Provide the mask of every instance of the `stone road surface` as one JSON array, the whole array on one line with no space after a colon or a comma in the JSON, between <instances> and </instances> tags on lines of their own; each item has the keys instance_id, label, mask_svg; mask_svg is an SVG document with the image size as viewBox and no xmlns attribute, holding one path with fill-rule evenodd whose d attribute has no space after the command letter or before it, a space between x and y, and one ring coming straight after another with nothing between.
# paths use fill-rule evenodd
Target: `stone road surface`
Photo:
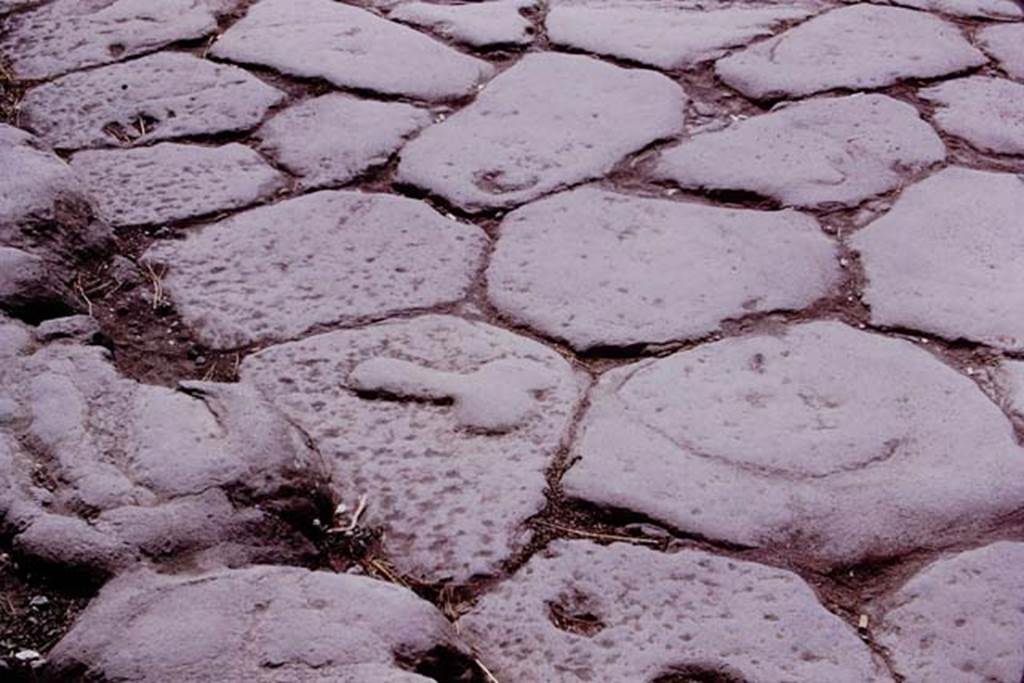
<instances>
[{"instance_id":1,"label":"stone road surface","mask_svg":"<svg viewBox=\"0 0 1024 683\"><path fill-rule=\"evenodd\" d=\"M1024 1L996 0L0 0L0 679L53 681L451 683L1021 683L1024 678Z\"/></svg>"}]
</instances>

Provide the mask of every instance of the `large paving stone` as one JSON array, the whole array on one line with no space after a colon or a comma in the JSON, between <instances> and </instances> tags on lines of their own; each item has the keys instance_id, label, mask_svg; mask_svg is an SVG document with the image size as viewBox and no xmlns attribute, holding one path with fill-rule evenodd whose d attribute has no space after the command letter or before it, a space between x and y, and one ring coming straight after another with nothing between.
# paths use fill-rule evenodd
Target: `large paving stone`
<instances>
[{"instance_id":1,"label":"large paving stone","mask_svg":"<svg viewBox=\"0 0 1024 683\"><path fill-rule=\"evenodd\" d=\"M881 325L925 331L951 339L965 338L1013 351L1024 351L1024 319L1018 314L1024 304L1024 271L1019 267L1024 255L1024 177L955 167L940 172L903 192L891 211L854 236L850 244L861 253L867 279L864 300L870 305L872 321Z\"/></svg>"},{"instance_id":2,"label":"large paving stone","mask_svg":"<svg viewBox=\"0 0 1024 683\"><path fill-rule=\"evenodd\" d=\"M939 137L912 106L882 95L855 95L846 97L806 100L763 115L740 121L725 130L698 135L663 153L655 176L683 187L748 192L775 199L787 206L811 207L826 204L856 205L863 200L899 187L912 175L946 158L946 149Z\"/></svg>"},{"instance_id":3,"label":"large paving stone","mask_svg":"<svg viewBox=\"0 0 1024 683\"><path fill-rule=\"evenodd\" d=\"M55 147L67 149L119 146L187 136L206 135L247 129L257 125L270 107L281 102L284 94L236 67L218 64L181 53L166 52L86 72L71 74L29 90L21 102L22 122Z\"/></svg>"},{"instance_id":4,"label":"large paving stone","mask_svg":"<svg viewBox=\"0 0 1024 683\"><path fill-rule=\"evenodd\" d=\"M295 337L318 325L348 323L453 302L463 297L478 269L487 238L477 227L447 220L422 203L390 195L326 191L247 211L192 233L185 240L159 242L146 253L147 260L167 266L164 287L180 313L204 342L217 348L230 348L258 342L277 341Z\"/></svg>"},{"instance_id":5,"label":"large paving stone","mask_svg":"<svg viewBox=\"0 0 1024 683\"><path fill-rule=\"evenodd\" d=\"M543 333L564 340L577 349L699 338L718 329L724 320L762 311L803 308L826 294L839 277L836 250L813 218L794 212L760 212L627 196L585 187L531 204L510 214L502 224L500 238L487 273L489 299L502 313Z\"/></svg>"},{"instance_id":6,"label":"large paving stone","mask_svg":"<svg viewBox=\"0 0 1024 683\"><path fill-rule=\"evenodd\" d=\"M491 1L467 4L449 5L415 1L402 3L396 6L388 15L390 19L428 29L437 34L471 46L488 47L507 45L527 45L533 41L533 24L523 15L523 11L536 8L539 0L489 0Z\"/></svg>"},{"instance_id":7,"label":"large paving stone","mask_svg":"<svg viewBox=\"0 0 1024 683\"><path fill-rule=\"evenodd\" d=\"M429 111L405 104L368 101L337 94L330 94L290 107L265 123L257 133L262 149L290 171L300 177L300 185L305 188L316 188L346 183L373 165L383 163L404 144L407 138L433 121Z\"/></svg>"},{"instance_id":8,"label":"large paving stone","mask_svg":"<svg viewBox=\"0 0 1024 683\"><path fill-rule=\"evenodd\" d=\"M654 141L677 133L682 128L685 96L679 87L662 75L642 70L627 70L581 56L543 53L527 55L488 85L474 103L440 124L427 129L404 149L398 171L398 180L426 189L469 211L519 205L562 187L605 174L626 155Z\"/></svg>"},{"instance_id":9,"label":"large paving stone","mask_svg":"<svg viewBox=\"0 0 1024 683\"><path fill-rule=\"evenodd\" d=\"M353 510L360 496L366 494L369 507L363 524L384 527L385 549L398 570L433 581L449 577L458 580L493 572L530 538L522 523L544 507L545 472L566 436L585 381L561 356L544 345L491 326L446 316L425 316L348 331L336 332L270 348L247 358L241 368L242 383L255 385L309 434L333 470L333 483L340 499Z\"/></svg>"},{"instance_id":10,"label":"large paving stone","mask_svg":"<svg viewBox=\"0 0 1024 683\"><path fill-rule=\"evenodd\" d=\"M899 5L910 8L942 13L958 17L1005 20L1016 20L1024 18L1024 10L1017 0L891 0L887 4ZM886 0L872 0L882 2Z\"/></svg>"},{"instance_id":11,"label":"large paving stone","mask_svg":"<svg viewBox=\"0 0 1024 683\"><path fill-rule=\"evenodd\" d=\"M1024 80L1024 24L1015 23L1006 25L987 27L978 32L977 37L980 45L994 58L1010 77L1020 80Z\"/></svg>"},{"instance_id":12,"label":"large paving stone","mask_svg":"<svg viewBox=\"0 0 1024 683\"><path fill-rule=\"evenodd\" d=\"M745 546L786 549L792 558L816 567L829 568L889 557L948 542L966 520L983 525L1024 504L1024 451L1015 443L1007 417L968 379L908 342L860 332L838 323L819 322L792 326L781 334L732 338L656 360L640 362L605 374L594 392L572 455L581 458L562 479L567 495L600 505L633 511L691 533Z\"/></svg>"},{"instance_id":13,"label":"large paving stone","mask_svg":"<svg viewBox=\"0 0 1024 683\"><path fill-rule=\"evenodd\" d=\"M479 83L493 74L493 67L483 61L461 53L415 30L381 18L367 11L330 0L262 0L249 9L245 17L220 37L211 51L215 56L238 62L263 65L285 73L308 78L323 78L340 87L365 90L392 95L402 95L431 101L463 97L474 93Z\"/></svg>"},{"instance_id":14,"label":"large paving stone","mask_svg":"<svg viewBox=\"0 0 1024 683\"><path fill-rule=\"evenodd\" d=\"M983 681L995 683L1019 683L1024 669L1024 576L1019 569L1024 563L1024 543L1001 542L939 560L924 569L893 594L875 606L884 613L874 632L877 639L888 651L894 670L908 683L931 683L935 681Z\"/></svg>"},{"instance_id":15,"label":"large paving stone","mask_svg":"<svg viewBox=\"0 0 1024 683\"><path fill-rule=\"evenodd\" d=\"M717 61L715 70L726 84L757 100L807 95L828 90L878 88L906 79L935 78L985 64L988 58L970 44L956 26L927 13L908 9L861 4L832 10L768 40L759 43Z\"/></svg>"},{"instance_id":16,"label":"large paving stone","mask_svg":"<svg viewBox=\"0 0 1024 683\"><path fill-rule=\"evenodd\" d=\"M919 92L923 98L940 106L932 120L945 132L963 139L978 149L1003 154L1024 155L1024 85L1006 79L976 76L968 78L949 81Z\"/></svg>"},{"instance_id":17,"label":"large paving stone","mask_svg":"<svg viewBox=\"0 0 1024 683\"><path fill-rule=\"evenodd\" d=\"M557 541L480 600L476 608L458 622L461 631L500 681L743 681L749 683L774 683L780 681L827 681L831 683L864 683L890 680L851 628L819 604L813 591L795 573L691 550L670 554L622 544L600 546L588 541Z\"/></svg>"}]
</instances>

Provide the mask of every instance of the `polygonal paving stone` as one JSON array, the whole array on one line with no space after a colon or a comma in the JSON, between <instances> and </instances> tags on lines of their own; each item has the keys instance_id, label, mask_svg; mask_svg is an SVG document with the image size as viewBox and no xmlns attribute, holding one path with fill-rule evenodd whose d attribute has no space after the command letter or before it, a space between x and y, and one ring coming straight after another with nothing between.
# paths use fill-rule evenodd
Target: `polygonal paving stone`
<instances>
[{"instance_id":1,"label":"polygonal paving stone","mask_svg":"<svg viewBox=\"0 0 1024 683\"><path fill-rule=\"evenodd\" d=\"M760 99L802 96L838 88L860 89L882 87L909 78L935 78L985 64L988 58L970 44L956 26L926 13L907 9L862 4L830 11L776 37L752 46L716 62L716 72L726 84L749 96Z\"/></svg>"},{"instance_id":2,"label":"polygonal paving stone","mask_svg":"<svg viewBox=\"0 0 1024 683\"><path fill-rule=\"evenodd\" d=\"M80 73L74 73L31 89L21 102L22 122L55 147L68 149L127 145L192 135L208 135L251 128L259 123L269 108L283 100L284 94L236 67L212 63L186 54L165 52L124 63Z\"/></svg>"},{"instance_id":3,"label":"polygonal paving stone","mask_svg":"<svg viewBox=\"0 0 1024 683\"><path fill-rule=\"evenodd\" d=\"M849 626L823 608L810 588L798 576L787 571L690 550L669 554L622 544L600 546L588 541L558 541L481 599L475 609L459 620L460 631L500 681L743 681L751 683L786 681L827 681L831 683L863 683L889 681L868 649Z\"/></svg>"},{"instance_id":4,"label":"polygonal paving stone","mask_svg":"<svg viewBox=\"0 0 1024 683\"><path fill-rule=\"evenodd\" d=\"M239 214L190 234L186 240L156 243L146 254L146 260L167 266L164 287L180 313L204 342L216 348L231 348L253 343L290 339L318 325L348 323L453 302L463 297L478 268L487 237L476 227L445 219L422 203L390 195L324 191Z\"/></svg>"},{"instance_id":5,"label":"polygonal paving stone","mask_svg":"<svg viewBox=\"0 0 1024 683\"><path fill-rule=\"evenodd\" d=\"M576 349L649 343L701 337L717 329L724 320L762 311L803 308L824 295L839 278L835 248L813 218L793 212L763 212L633 197L583 187L524 207L506 217L488 273L488 298L501 312L546 334L565 340Z\"/></svg>"},{"instance_id":6,"label":"polygonal paving stone","mask_svg":"<svg viewBox=\"0 0 1024 683\"><path fill-rule=\"evenodd\" d=\"M315 188L346 183L371 166L384 162L403 145L407 138L433 121L430 112L405 104L368 101L331 93L287 109L263 125L257 133L262 149L295 175L301 176L300 185L305 188Z\"/></svg>"},{"instance_id":7,"label":"polygonal paving stone","mask_svg":"<svg viewBox=\"0 0 1024 683\"><path fill-rule=\"evenodd\" d=\"M238 62L263 65L285 73L308 78L323 78L340 87L360 89L393 95L403 95L428 100L441 100L472 95L480 81L490 77L494 69L487 63L459 52L412 29L381 18L367 11L330 0L262 0L250 8L246 16L220 37L212 49L214 56Z\"/></svg>"},{"instance_id":8,"label":"polygonal paving stone","mask_svg":"<svg viewBox=\"0 0 1024 683\"><path fill-rule=\"evenodd\" d=\"M921 97L940 106L932 121L946 132L963 139L978 149L1003 154L1024 154L1024 85L1010 80L980 76L948 81L920 92Z\"/></svg>"},{"instance_id":9,"label":"polygonal paving stone","mask_svg":"<svg viewBox=\"0 0 1024 683\"><path fill-rule=\"evenodd\" d=\"M547 53L528 54L487 86L475 102L443 123L427 129L402 151L398 180L426 189L467 210L515 206L565 186L605 174L624 156L654 141L677 133L682 128L685 97L680 88L667 78L654 72L620 68L581 56Z\"/></svg>"},{"instance_id":10,"label":"polygonal paving stone","mask_svg":"<svg viewBox=\"0 0 1024 683\"><path fill-rule=\"evenodd\" d=\"M174 221L247 205L272 194L283 186L284 178L251 149L240 144L231 144L218 147L205 147L172 143L163 143L154 146L128 150L106 150L84 151L73 156L70 164L96 202L105 220L115 225L135 225Z\"/></svg>"},{"instance_id":11,"label":"polygonal paving stone","mask_svg":"<svg viewBox=\"0 0 1024 683\"><path fill-rule=\"evenodd\" d=\"M572 454L581 458L562 478L566 495L658 519L686 532L741 545L786 548L792 557L813 566L835 567L888 557L948 542L967 519L982 525L1024 505L1024 451L1015 443L1007 417L971 381L908 342L856 331L839 323L821 322L792 326L779 336L761 335L730 339L608 372L596 387Z\"/></svg>"},{"instance_id":12,"label":"polygonal paving stone","mask_svg":"<svg viewBox=\"0 0 1024 683\"><path fill-rule=\"evenodd\" d=\"M860 252L868 281L863 298L871 308L871 318L877 324L929 332L950 339L966 338L1012 351L1024 351L1024 320L1019 313L1024 303L1024 270L1020 267L1024 254L1024 177L955 167L940 172L903 192L891 211L854 236L850 244Z\"/></svg>"},{"instance_id":13,"label":"polygonal paving stone","mask_svg":"<svg viewBox=\"0 0 1024 683\"><path fill-rule=\"evenodd\" d=\"M1019 683L1024 669L1024 575L1020 570L1024 563L1024 543L1001 542L939 560L928 566L893 594L879 603L876 608L883 613L879 625L873 629L877 641L888 650L893 669L908 683L931 683L937 681L983 681L995 683Z\"/></svg>"},{"instance_id":14,"label":"polygonal paving stone","mask_svg":"<svg viewBox=\"0 0 1024 683\"><path fill-rule=\"evenodd\" d=\"M814 206L834 203L850 206L898 187L911 175L945 159L946 149L939 137L912 106L882 95L855 95L847 97L807 100L763 115L740 121L724 131L700 134L663 153L654 175L686 188L745 191L772 198L788 206Z\"/></svg>"},{"instance_id":15,"label":"polygonal paving stone","mask_svg":"<svg viewBox=\"0 0 1024 683\"><path fill-rule=\"evenodd\" d=\"M368 527L383 526L386 552L399 570L434 581L450 576L460 580L494 571L530 538L522 523L544 507L545 471L565 438L584 383L560 355L538 343L491 326L446 316L425 316L348 331L336 332L270 348L247 358L240 369L243 383L255 385L309 434L335 473L333 480L341 500L353 510L361 495L366 495L369 509L362 522Z\"/></svg>"},{"instance_id":16,"label":"polygonal paving stone","mask_svg":"<svg viewBox=\"0 0 1024 683\"><path fill-rule=\"evenodd\" d=\"M472 4L442 5L425 2L408 2L397 5L387 16L391 19L428 29L440 35L471 46L486 47L505 45L526 45L533 41L533 24L523 15L522 11L537 8L537 0L492 0Z\"/></svg>"},{"instance_id":17,"label":"polygonal paving stone","mask_svg":"<svg viewBox=\"0 0 1024 683\"><path fill-rule=\"evenodd\" d=\"M1016 20L1024 18L1024 10L1017 0L887 0L871 0L875 2L898 5L910 8L942 13L959 17L1004 20Z\"/></svg>"},{"instance_id":18,"label":"polygonal paving stone","mask_svg":"<svg viewBox=\"0 0 1024 683\"><path fill-rule=\"evenodd\" d=\"M977 37L979 44L994 58L1010 77L1024 81L1024 24L1010 24L985 28L978 32Z\"/></svg>"}]
</instances>

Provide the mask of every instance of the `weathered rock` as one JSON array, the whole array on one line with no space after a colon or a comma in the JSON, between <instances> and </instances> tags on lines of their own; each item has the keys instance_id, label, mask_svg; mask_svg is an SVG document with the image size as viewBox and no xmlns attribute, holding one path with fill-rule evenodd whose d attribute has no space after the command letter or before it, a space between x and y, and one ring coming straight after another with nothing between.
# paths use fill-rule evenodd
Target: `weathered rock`
<instances>
[{"instance_id":1,"label":"weathered rock","mask_svg":"<svg viewBox=\"0 0 1024 683\"><path fill-rule=\"evenodd\" d=\"M988 27L979 31L977 35L979 43L984 49L989 54L994 58L1010 77L1020 80L1024 80L1024 24L1015 23L1006 25Z\"/></svg>"},{"instance_id":2,"label":"weathered rock","mask_svg":"<svg viewBox=\"0 0 1024 683\"><path fill-rule=\"evenodd\" d=\"M42 258L28 253L19 249L0 246L0 309L17 312L33 305L42 299L45 301L54 298L48 282L49 274L46 265Z\"/></svg>"},{"instance_id":3,"label":"weathered rock","mask_svg":"<svg viewBox=\"0 0 1024 683\"><path fill-rule=\"evenodd\" d=\"M767 99L802 96L834 89L861 89L882 87L905 79L935 78L986 64L987 58L970 44L956 26L926 13L908 9L861 4L830 11L766 41L759 43L717 61L716 72L725 83L754 98Z\"/></svg>"},{"instance_id":4,"label":"weathered rock","mask_svg":"<svg viewBox=\"0 0 1024 683\"><path fill-rule=\"evenodd\" d=\"M417 1L403 3L396 6L388 15L390 19L428 29L435 33L462 43L479 47L489 47L505 45L526 45L533 41L533 25L521 12L538 7L538 0L492 0L485 2L455 5L443 5Z\"/></svg>"},{"instance_id":5,"label":"weathered rock","mask_svg":"<svg viewBox=\"0 0 1024 683\"><path fill-rule=\"evenodd\" d=\"M994 372L995 383L1003 392L1003 404L1005 409L1016 418L1020 426L1024 429L1024 361L1004 361L997 366Z\"/></svg>"},{"instance_id":6,"label":"weathered rock","mask_svg":"<svg viewBox=\"0 0 1024 683\"><path fill-rule=\"evenodd\" d=\"M305 188L317 188L346 183L371 166L383 163L404 144L405 140L432 121L431 112L405 104L367 101L336 94L330 94L291 107L265 123L257 133L263 151L270 155L291 172L301 176L300 185Z\"/></svg>"},{"instance_id":7,"label":"weathered rock","mask_svg":"<svg viewBox=\"0 0 1024 683\"><path fill-rule=\"evenodd\" d=\"M100 213L107 222L116 225L152 224L179 220L244 206L270 196L284 185L284 178L251 149L238 143L215 147L162 143L157 145L127 150L92 150L79 152L72 157L71 166L97 204Z\"/></svg>"},{"instance_id":8,"label":"weathered rock","mask_svg":"<svg viewBox=\"0 0 1024 683\"><path fill-rule=\"evenodd\" d=\"M52 341L69 339L88 344L93 342L102 332L96 319L87 315L78 314L64 317L55 318L41 322L35 329L35 339L41 343L47 343Z\"/></svg>"},{"instance_id":9,"label":"weathered rock","mask_svg":"<svg viewBox=\"0 0 1024 683\"><path fill-rule=\"evenodd\" d=\"M329 0L263 0L250 8L246 16L222 35L212 49L214 56L238 62L264 65L282 72L306 78L323 78L340 87L365 90L392 95L402 95L431 101L463 97L474 93L479 83L493 74L493 68L484 61L463 54L410 28L385 20L365 10Z\"/></svg>"},{"instance_id":10,"label":"weathered rock","mask_svg":"<svg viewBox=\"0 0 1024 683\"><path fill-rule=\"evenodd\" d=\"M948 81L920 92L922 97L941 106L932 120L945 132L963 139L978 149L1003 154L1024 155L1024 85L1010 80L980 76Z\"/></svg>"},{"instance_id":11,"label":"weathered rock","mask_svg":"<svg viewBox=\"0 0 1024 683\"><path fill-rule=\"evenodd\" d=\"M256 386L309 434L334 471L333 486L351 511L364 494L370 508L361 521L366 528L383 527L386 552L399 571L432 581L453 577L458 580L493 572L528 540L530 533L521 524L544 507L545 471L565 438L584 383L560 355L536 342L490 326L447 316L425 316L347 331L340 331L270 348L247 358L241 368L242 383Z\"/></svg>"},{"instance_id":12,"label":"weathered rock","mask_svg":"<svg viewBox=\"0 0 1024 683\"><path fill-rule=\"evenodd\" d=\"M398 171L399 180L434 192L463 209L474 211L488 208L511 207L563 187L605 174L624 156L656 140L675 134L682 128L685 96L668 78L649 71L623 69L581 56L545 53L528 54L489 84L473 104L441 123L426 130L403 150Z\"/></svg>"},{"instance_id":13,"label":"weathered rock","mask_svg":"<svg viewBox=\"0 0 1024 683\"><path fill-rule=\"evenodd\" d=\"M129 145L192 135L205 135L251 128L258 124L269 108L284 99L284 94L236 67L218 64L182 53L164 52L128 62L80 73L74 73L30 89L21 102L22 122L55 147L67 149Z\"/></svg>"},{"instance_id":14,"label":"weathered rock","mask_svg":"<svg viewBox=\"0 0 1024 683\"><path fill-rule=\"evenodd\" d=\"M959 17L1004 20L1016 20L1024 18L1024 8L1015 0L888 0L871 0L875 2L883 2L910 8L942 13Z\"/></svg>"},{"instance_id":15,"label":"weathered rock","mask_svg":"<svg viewBox=\"0 0 1024 683\"><path fill-rule=\"evenodd\" d=\"M851 238L851 245L860 252L868 281L863 298L870 307L872 320L880 325L921 330L952 339L965 338L1013 351L1024 351L1024 319L1018 314L1024 304L1024 271L1019 267L1024 257L1024 177L955 167L944 170L904 191L891 211Z\"/></svg>"},{"instance_id":16,"label":"weathered rock","mask_svg":"<svg viewBox=\"0 0 1024 683\"><path fill-rule=\"evenodd\" d=\"M191 233L184 241L159 242L146 253L147 260L167 266L164 287L180 313L204 342L216 348L231 348L258 342L289 339L320 325L347 323L453 302L463 297L478 269L487 237L477 227L445 219L425 204L391 195L325 191L245 212Z\"/></svg>"},{"instance_id":17,"label":"weathered rock","mask_svg":"<svg viewBox=\"0 0 1024 683\"><path fill-rule=\"evenodd\" d=\"M837 323L819 322L789 327L782 336L760 335L729 339L606 373L594 392L572 455L581 458L563 477L563 488L569 496L651 517L693 534L747 546L784 548L808 565L829 568L900 555L918 548L937 547L957 537L959 525L992 521L1024 504L1024 451L1015 443L1007 417L969 380L910 343L858 331Z\"/></svg>"},{"instance_id":18,"label":"weathered rock","mask_svg":"<svg viewBox=\"0 0 1024 683\"><path fill-rule=\"evenodd\" d=\"M763 212L632 197L585 187L531 204L510 214L502 224L500 238L487 273L489 299L502 313L543 333L564 340L577 349L700 338L718 329L724 320L762 311L802 308L825 295L838 278L838 263L834 247L813 218L793 212Z\"/></svg>"}]
</instances>

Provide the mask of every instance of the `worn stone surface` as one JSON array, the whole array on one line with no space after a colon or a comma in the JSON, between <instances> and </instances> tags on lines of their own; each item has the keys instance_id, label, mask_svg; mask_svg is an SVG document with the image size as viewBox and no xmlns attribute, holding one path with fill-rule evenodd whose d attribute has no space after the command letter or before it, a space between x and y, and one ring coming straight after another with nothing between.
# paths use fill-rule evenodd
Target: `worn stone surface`
<instances>
[{"instance_id":1,"label":"worn stone surface","mask_svg":"<svg viewBox=\"0 0 1024 683\"><path fill-rule=\"evenodd\" d=\"M799 309L826 295L839 276L836 249L813 218L793 212L764 212L631 197L586 187L529 205L510 214L501 225L500 237L487 273L489 300L506 316L580 349L699 338L717 330L724 320L748 314L781 309Z\"/></svg>"},{"instance_id":2,"label":"worn stone surface","mask_svg":"<svg viewBox=\"0 0 1024 683\"><path fill-rule=\"evenodd\" d=\"M0 246L0 310L16 311L24 309L40 299L44 300L51 298L48 282L49 272L43 259L20 249Z\"/></svg>"},{"instance_id":3,"label":"worn stone surface","mask_svg":"<svg viewBox=\"0 0 1024 683\"><path fill-rule=\"evenodd\" d=\"M1015 23L1005 25L993 26L981 29L977 35L979 43L998 63L1001 68L1011 77L1020 80L1024 80L1024 24Z\"/></svg>"},{"instance_id":4,"label":"worn stone surface","mask_svg":"<svg viewBox=\"0 0 1024 683\"><path fill-rule=\"evenodd\" d=\"M1010 21L1024 19L1024 8L1015 0L889 0L887 4L891 4L916 9L942 13L958 17L987 19L1006 20ZM872 0L882 2L886 0Z\"/></svg>"},{"instance_id":5,"label":"worn stone surface","mask_svg":"<svg viewBox=\"0 0 1024 683\"><path fill-rule=\"evenodd\" d=\"M857 95L845 97L812 99L738 122L725 130L698 135L663 153L654 175L686 188L750 192L777 200L787 206L813 207L825 204L855 205L864 200L899 187L915 173L944 160L947 152L940 138L910 105L882 95Z\"/></svg>"},{"instance_id":6,"label":"worn stone surface","mask_svg":"<svg viewBox=\"0 0 1024 683\"><path fill-rule=\"evenodd\" d=\"M1006 79L976 76L968 78L949 81L919 92L923 98L940 106L932 120L947 133L962 138L976 148L1001 154L1024 155L1024 85Z\"/></svg>"},{"instance_id":7,"label":"worn stone surface","mask_svg":"<svg viewBox=\"0 0 1024 683\"><path fill-rule=\"evenodd\" d=\"M523 11L537 8L538 0L491 0L486 2L452 5L446 5L415 1L398 4L388 15L390 19L427 29L444 37L473 46L488 47L507 45L526 45L533 41L533 24L524 16Z\"/></svg>"},{"instance_id":8,"label":"worn stone surface","mask_svg":"<svg viewBox=\"0 0 1024 683\"><path fill-rule=\"evenodd\" d=\"M868 281L863 299L871 308L871 320L880 325L920 330L951 339L965 338L1009 350L1024 351L1024 321L1017 313L1024 304L1024 273L1019 266L1024 255L1024 178L1014 175L951 167L904 191L892 210L853 237L851 245L860 252Z\"/></svg>"},{"instance_id":9,"label":"worn stone surface","mask_svg":"<svg viewBox=\"0 0 1024 683\"><path fill-rule=\"evenodd\" d=\"M768 40L746 48L716 62L716 72L726 84L749 96L759 99L771 99L789 96L797 97L834 89L878 88L906 79L935 78L982 65L988 58L969 43L956 26L932 15L909 9L860 4L830 11Z\"/></svg>"},{"instance_id":10,"label":"worn stone surface","mask_svg":"<svg viewBox=\"0 0 1024 683\"><path fill-rule=\"evenodd\" d=\"M411 97L430 101L463 97L474 93L479 83L493 74L493 68L487 63L459 52L415 30L381 18L365 10L329 0L262 0L250 8L246 16L220 37L211 52L218 57L238 62L263 65L285 73L307 78L322 78L340 87Z\"/></svg>"},{"instance_id":11,"label":"worn stone surface","mask_svg":"<svg viewBox=\"0 0 1024 683\"><path fill-rule=\"evenodd\" d=\"M348 331L340 331L270 348L244 360L241 371L243 383L255 385L309 434L332 469L337 496L353 510L360 496L366 494L369 507L362 524L384 528L386 552L400 571L435 581L449 576L461 581L475 574L492 573L531 537L521 523L544 507L545 470L565 438L583 383L564 359L541 344L488 325L446 316L426 316Z\"/></svg>"},{"instance_id":12,"label":"worn stone surface","mask_svg":"<svg viewBox=\"0 0 1024 683\"><path fill-rule=\"evenodd\" d=\"M538 53L525 55L517 64L493 80L470 106L427 130L403 149L398 172L399 181L425 189L468 211L514 206L568 185L607 173L618 160L654 141L677 133L682 128L685 97L679 87L662 75L642 70L626 70L582 56Z\"/></svg>"}]
</instances>

